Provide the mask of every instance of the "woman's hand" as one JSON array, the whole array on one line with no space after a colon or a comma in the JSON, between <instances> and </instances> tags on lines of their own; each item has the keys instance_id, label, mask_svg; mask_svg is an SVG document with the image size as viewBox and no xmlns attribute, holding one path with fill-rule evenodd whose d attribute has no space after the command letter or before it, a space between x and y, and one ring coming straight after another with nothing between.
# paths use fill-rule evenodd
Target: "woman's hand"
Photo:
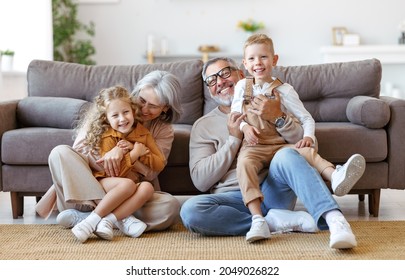
<instances>
[{"instance_id":1,"label":"woman's hand","mask_svg":"<svg viewBox=\"0 0 405 280\"><path fill-rule=\"evenodd\" d=\"M114 177L119 176L120 169L120 165L125 153L122 149L118 147L115 147L105 154L102 158L97 161L97 163L103 166L105 172L108 177Z\"/></svg>"}]
</instances>

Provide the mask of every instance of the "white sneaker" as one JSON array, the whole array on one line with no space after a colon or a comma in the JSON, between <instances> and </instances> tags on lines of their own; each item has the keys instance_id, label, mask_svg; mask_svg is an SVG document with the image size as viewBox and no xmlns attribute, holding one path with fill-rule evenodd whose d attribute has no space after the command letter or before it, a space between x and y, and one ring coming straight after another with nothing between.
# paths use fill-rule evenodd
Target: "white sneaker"
<instances>
[{"instance_id":1,"label":"white sneaker","mask_svg":"<svg viewBox=\"0 0 405 280\"><path fill-rule=\"evenodd\" d=\"M364 173L366 164L365 160L363 156L359 154L353 154L349 159L343 166L337 165L336 170L332 173L331 184L332 189L335 195L339 196L343 196L347 194L357 182L361 177Z\"/></svg>"},{"instance_id":2,"label":"white sneaker","mask_svg":"<svg viewBox=\"0 0 405 280\"><path fill-rule=\"evenodd\" d=\"M139 237L145 230L147 226L145 223L131 215L126 218L122 220L115 223L115 226L120 230L126 235L135 238Z\"/></svg>"},{"instance_id":3,"label":"white sneaker","mask_svg":"<svg viewBox=\"0 0 405 280\"><path fill-rule=\"evenodd\" d=\"M268 213L265 218L271 232L292 232L294 231L299 232L303 232L314 233L318 231L318 228L314 220L310 214L304 211L292 211L284 209L271 209Z\"/></svg>"},{"instance_id":4,"label":"white sneaker","mask_svg":"<svg viewBox=\"0 0 405 280\"><path fill-rule=\"evenodd\" d=\"M335 217L329 225L329 229L331 234L330 237L330 247L336 249L349 249L354 247L357 246L357 242L354 234L353 233L349 224L344 217Z\"/></svg>"},{"instance_id":5,"label":"white sneaker","mask_svg":"<svg viewBox=\"0 0 405 280\"><path fill-rule=\"evenodd\" d=\"M107 240L112 240L113 238L113 224L110 220L103 218L102 218L100 222L97 224L96 229L94 232L95 234L96 235L101 238Z\"/></svg>"},{"instance_id":6,"label":"white sneaker","mask_svg":"<svg viewBox=\"0 0 405 280\"><path fill-rule=\"evenodd\" d=\"M87 217L89 216L91 212L81 212L75 209L68 209L63 211L58 214L56 220L58 224L66 228L71 228L73 227L82 221Z\"/></svg>"},{"instance_id":7,"label":"white sneaker","mask_svg":"<svg viewBox=\"0 0 405 280\"><path fill-rule=\"evenodd\" d=\"M258 215L254 215L252 218L252 223L251 227L249 231L246 235L246 241L249 242L253 242L258 240L270 238L271 234L270 233L269 227L266 222L264 218Z\"/></svg>"},{"instance_id":8,"label":"white sneaker","mask_svg":"<svg viewBox=\"0 0 405 280\"><path fill-rule=\"evenodd\" d=\"M71 230L78 240L82 243L84 243L90 236L93 232L94 230L90 224L85 220L83 220L72 228Z\"/></svg>"}]
</instances>

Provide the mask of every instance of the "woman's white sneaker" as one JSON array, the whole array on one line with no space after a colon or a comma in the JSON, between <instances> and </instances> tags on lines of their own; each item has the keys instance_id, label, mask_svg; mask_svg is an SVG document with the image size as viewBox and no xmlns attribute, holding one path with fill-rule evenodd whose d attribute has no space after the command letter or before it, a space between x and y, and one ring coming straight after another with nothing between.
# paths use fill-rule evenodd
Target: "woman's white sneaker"
<instances>
[{"instance_id":1,"label":"woman's white sneaker","mask_svg":"<svg viewBox=\"0 0 405 280\"><path fill-rule=\"evenodd\" d=\"M57 215L56 222L60 225L66 228L71 228L73 227L82 221L89 216L91 212L81 212L75 209L68 209L61 212Z\"/></svg>"}]
</instances>

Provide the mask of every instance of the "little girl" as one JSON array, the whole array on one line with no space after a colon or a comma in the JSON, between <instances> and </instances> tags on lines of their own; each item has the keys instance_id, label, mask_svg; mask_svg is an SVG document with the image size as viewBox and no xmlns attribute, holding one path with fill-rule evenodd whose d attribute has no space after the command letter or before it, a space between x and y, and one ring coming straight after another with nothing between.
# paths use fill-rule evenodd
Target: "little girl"
<instances>
[{"instance_id":1,"label":"little girl","mask_svg":"<svg viewBox=\"0 0 405 280\"><path fill-rule=\"evenodd\" d=\"M93 106L79 121L78 131L86 131L85 142L90 155L97 161L89 160L91 169L106 193L89 216L71 229L73 233L79 241L84 242L94 233L101 238L112 241L113 235L113 224L119 225L116 217L128 207L133 208L135 204L139 209L151 198L154 192L153 185L149 182L140 180L140 175L132 168L135 162L139 161L157 171L161 171L165 164L165 159L148 130L141 123L139 106L131 100L129 91L120 86L116 86L100 90L99 94L95 99ZM122 161L118 177L108 177L105 173L103 167L95 163L116 145L127 151ZM146 228L146 224L132 216L132 220L137 220L132 226L137 227L132 237L139 237Z\"/></svg>"}]
</instances>

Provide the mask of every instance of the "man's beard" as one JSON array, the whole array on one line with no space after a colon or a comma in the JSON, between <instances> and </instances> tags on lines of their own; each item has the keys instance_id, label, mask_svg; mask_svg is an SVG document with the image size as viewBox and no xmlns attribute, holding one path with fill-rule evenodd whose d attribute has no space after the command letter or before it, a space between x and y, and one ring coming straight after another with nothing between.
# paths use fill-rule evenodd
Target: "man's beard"
<instances>
[{"instance_id":1,"label":"man's beard","mask_svg":"<svg viewBox=\"0 0 405 280\"><path fill-rule=\"evenodd\" d=\"M233 96L229 95L227 95L223 97L217 95L213 96L211 94L211 96L215 102L219 105L229 107L231 106L233 98Z\"/></svg>"}]
</instances>

